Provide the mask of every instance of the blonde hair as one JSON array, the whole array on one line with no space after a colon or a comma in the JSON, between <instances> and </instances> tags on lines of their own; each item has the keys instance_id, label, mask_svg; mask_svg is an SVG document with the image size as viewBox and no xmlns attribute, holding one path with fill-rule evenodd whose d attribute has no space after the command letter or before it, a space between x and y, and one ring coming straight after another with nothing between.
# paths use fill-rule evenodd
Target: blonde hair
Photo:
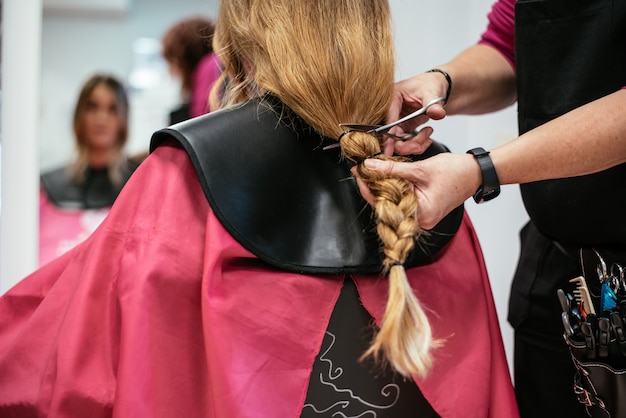
<instances>
[{"instance_id":1,"label":"blonde hair","mask_svg":"<svg viewBox=\"0 0 626 418\"><path fill-rule=\"evenodd\" d=\"M226 88L220 95L222 106L228 106L268 93L275 96L321 134L331 138L338 138L344 129L338 125L344 122L381 123L392 100L394 77L394 59L390 12L387 0L222 0L214 38L214 48L225 66L223 82ZM359 163L359 175L367 182L376 198L377 231L383 244L385 272L389 272L389 296L383 321L373 343L364 356L372 355L377 360L387 360L396 371L404 375L425 375L432 364L430 350L434 344L428 320L409 284L402 264L412 249L420 229L416 219L417 200L410 182L366 169ZM366 133L351 132L342 136L340 143L344 157L358 162L381 151L380 139ZM213 104L217 106L216 99L219 86L215 86L212 96ZM393 158L379 155L382 159Z\"/></svg>"}]
</instances>

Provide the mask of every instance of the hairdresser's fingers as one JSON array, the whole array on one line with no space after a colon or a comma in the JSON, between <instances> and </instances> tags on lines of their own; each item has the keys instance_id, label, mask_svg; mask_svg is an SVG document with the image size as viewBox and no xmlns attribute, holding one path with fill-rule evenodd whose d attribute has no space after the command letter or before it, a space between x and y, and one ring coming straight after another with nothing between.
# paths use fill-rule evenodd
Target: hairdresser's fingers
<instances>
[{"instance_id":1,"label":"hairdresser's fingers","mask_svg":"<svg viewBox=\"0 0 626 418\"><path fill-rule=\"evenodd\" d=\"M360 192L362 196L370 205L374 206L375 202L375 201L374 197L366 183L359 177L358 176L356 171L356 167L353 167L351 170L356 179L357 185Z\"/></svg>"},{"instance_id":2,"label":"hairdresser's fingers","mask_svg":"<svg viewBox=\"0 0 626 418\"><path fill-rule=\"evenodd\" d=\"M446 115L447 114L445 109L441 103L436 103L432 105L427 109L427 114L430 119L437 120L443 119Z\"/></svg>"},{"instance_id":3,"label":"hairdresser's fingers","mask_svg":"<svg viewBox=\"0 0 626 418\"><path fill-rule=\"evenodd\" d=\"M393 138L389 137L385 137L382 144L382 149L384 154L388 156L392 156L395 152L396 142Z\"/></svg>"},{"instance_id":4,"label":"hairdresser's fingers","mask_svg":"<svg viewBox=\"0 0 626 418\"><path fill-rule=\"evenodd\" d=\"M382 172L388 175L392 175L406 179L410 181L414 181L415 177L412 172L411 165L413 163L403 162L399 162L388 160L371 159L367 159L363 162L366 168Z\"/></svg>"},{"instance_id":5,"label":"hairdresser's fingers","mask_svg":"<svg viewBox=\"0 0 626 418\"><path fill-rule=\"evenodd\" d=\"M441 218L438 208L430 204L428 195L424 195L423 191L418 186L414 186L414 190L417 195L420 202L417 212L417 217L421 227L425 229L433 228ZM380 171L397 176L411 163L399 163L391 161L386 161L374 159L365 160L366 167L372 169ZM371 205L375 206L375 199L365 182L358 177L356 173L356 168L353 168L353 173L355 176L359 190L364 199ZM415 177L412 175L408 175L407 171L407 177Z\"/></svg>"},{"instance_id":6,"label":"hairdresser's fingers","mask_svg":"<svg viewBox=\"0 0 626 418\"><path fill-rule=\"evenodd\" d=\"M392 137L385 137L382 144L383 153L388 156L397 155L419 155L426 151L432 143L432 139L430 137L434 131L432 127L426 126L419 130L419 132L413 137L404 141L395 139ZM402 131L397 130L394 127L391 132L402 135Z\"/></svg>"},{"instance_id":7,"label":"hairdresser's fingers","mask_svg":"<svg viewBox=\"0 0 626 418\"><path fill-rule=\"evenodd\" d=\"M432 143L432 139L430 137L434 131L432 127L427 126L421 129L416 136L408 140L404 141L395 141L394 148L395 153L399 155L420 155L427 150Z\"/></svg>"}]
</instances>

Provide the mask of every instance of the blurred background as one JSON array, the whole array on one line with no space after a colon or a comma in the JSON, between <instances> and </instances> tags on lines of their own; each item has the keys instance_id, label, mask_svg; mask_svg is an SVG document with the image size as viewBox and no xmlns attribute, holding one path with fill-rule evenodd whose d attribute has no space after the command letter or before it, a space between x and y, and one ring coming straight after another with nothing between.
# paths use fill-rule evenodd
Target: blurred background
<instances>
[{"instance_id":1,"label":"blurred background","mask_svg":"<svg viewBox=\"0 0 626 418\"><path fill-rule=\"evenodd\" d=\"M180 85L169 74L160 52L160 38L168 27L182 18L195 14L216 17L219 0L0 0L1 71L0 86L0 295L37 267L37 239L39 173L64 163L70 158L73 146L71 121L74 104L82 83L94 72L106 71L117 76L127 84L131 107L129 153L141 153L147 149L152 132L167 125L168 114L180 100ZM463 1L390 0L394 17L398 80L441 64L478 40L485 27L492 0L473 0ZM476 227L485 256L509 361L511 357L512 333L506 319L509 287L519 250L517 233L527 218L516 186L504 186L501 196L482 206L468 199L466 207ZM429 124L435 129L434 137L458 153L477 146L490 149L517 136L516 109L512 108L486 116L456 116Z\"/></svg>"}]
</instances>

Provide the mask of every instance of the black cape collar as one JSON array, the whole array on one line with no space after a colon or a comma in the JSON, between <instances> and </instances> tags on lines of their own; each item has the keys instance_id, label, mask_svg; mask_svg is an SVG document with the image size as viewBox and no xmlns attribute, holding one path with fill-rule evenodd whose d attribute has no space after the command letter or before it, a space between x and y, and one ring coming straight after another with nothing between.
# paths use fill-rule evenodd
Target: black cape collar
<instances>
[{"instance_id":1,"label":"black cape collar","mask_svg":"<svg viewBox=\"0 0 626 418\"><path fill-rule=\"evenodd\" d=\"M87 169L86 178L84 184L77 184L71 177L67 167L58 168L42 174L40 178L42 187L53 204L59 208L79 210L104 208L112 206L123 186L127 181L135 169L137 165L126 162L121 169L122 183L118 185L113 184L109 177L107 169Z\"/></svg>"},{"instance_id":2,"label":"black cape collar","mask_svg":"<svg viewBox=\"0 0 626 418\"><path fill-rule=\"evenodd\" d=\"M339 148L323 151L323 146L335 142L316 133L275 98L265 97L195 118L156 132L151 139L151 152L170 137L176 139L187 152L194 166L206 197L216 216L231 235L248 250L263 260L282 269L304 273L373 273L381 271L381 252L371 208L360 196L348 162L341 159ZM425 263L450 240L460 225L464 209L460 206L448 216L418 244L407 262L407 266ZM444 151L443 145L435 144L424 157Z\"/></svg>"}]
</instances>

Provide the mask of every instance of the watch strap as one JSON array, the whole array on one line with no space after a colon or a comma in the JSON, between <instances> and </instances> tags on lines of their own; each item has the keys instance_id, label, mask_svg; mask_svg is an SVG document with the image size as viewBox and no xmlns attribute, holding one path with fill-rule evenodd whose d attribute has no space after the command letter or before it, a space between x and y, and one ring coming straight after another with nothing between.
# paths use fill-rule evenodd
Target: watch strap
<instances>
[{"instance_id":1,"label":"watch strap","mask_svg":"<svg viewBox=\"0 0 626 418\"><path fill-rule=\"evenodd\" d=\"M481 147L477 147L469 150L466 152L473 155L478 163L482 174L482 184L473 196L474 202L479 203L491 200L498 196L500 193L500 183L494 166L488 151Z\"/></svg>"}]
</instances>

